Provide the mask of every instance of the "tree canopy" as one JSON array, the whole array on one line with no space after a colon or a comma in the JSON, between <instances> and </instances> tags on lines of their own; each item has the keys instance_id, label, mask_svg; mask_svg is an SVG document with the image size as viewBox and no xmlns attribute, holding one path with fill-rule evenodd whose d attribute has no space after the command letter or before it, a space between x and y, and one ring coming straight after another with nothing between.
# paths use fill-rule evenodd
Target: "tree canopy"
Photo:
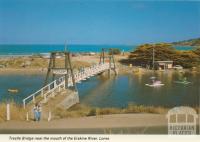
<instances>
[{"instance_id":1,"label":"tree canopy","mask_svg":"<svg viewBox=\"0 0 200 142\"><path fill-rule=\"evenodd\" d=\"M179 51L174 48L173 48L171 44L163 43L159 43L155 44L145 44L138 46L134 51L133 50L129 56L128 62L130 62L135 65L147 65L152 66L153 62L153 47L154 49L155 61L159 61L170 60L174 61L174 64L182 65L183 67L188 68L193 67L199 65L200 61L200 48L195 49L197 50L183 51Z\"/></svg>"}]
</instances>

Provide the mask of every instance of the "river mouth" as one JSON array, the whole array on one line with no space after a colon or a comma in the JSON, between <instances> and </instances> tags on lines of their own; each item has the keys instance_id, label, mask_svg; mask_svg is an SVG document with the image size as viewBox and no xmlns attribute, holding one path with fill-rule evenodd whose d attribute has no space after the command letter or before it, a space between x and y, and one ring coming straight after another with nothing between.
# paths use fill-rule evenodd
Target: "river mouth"
<instances>
[{"instance_id":1,"label":"river mouth","mask_svg":"<svg viewBox=\"0 0 200 142\"><path fill-rule=\"evenodd\" d=\"M96 76L84 81L77 85L79 93L80 99L81 104L88 105L94 107L98 107L102 108L109 107L123 108L128 106L128 104L132 104L150 106L158 106L169 107L180 106L182 105L195 107L199 105L199 95L200 75L196 73L192 73L188 72L185 75L191 83L186 85L174 83L180 76L180 72L158 72L154 75L166 85L159 87L149 87L144 85L149 82L149 79L152 75L152 73L138 74L125 74L116 76L112 76L109 78L106 76ZM41 87L44 81L44 75L37 74L33 75L21 75L13 74L11 75L1 75L0 86L0 101L3 102L10 101L12 100L20 104L22 103L22 99L34 92ZM9 93L7 90L10 88L15 88L19 89L19 92L15 94Z\"/></svg>"}]
</instances>

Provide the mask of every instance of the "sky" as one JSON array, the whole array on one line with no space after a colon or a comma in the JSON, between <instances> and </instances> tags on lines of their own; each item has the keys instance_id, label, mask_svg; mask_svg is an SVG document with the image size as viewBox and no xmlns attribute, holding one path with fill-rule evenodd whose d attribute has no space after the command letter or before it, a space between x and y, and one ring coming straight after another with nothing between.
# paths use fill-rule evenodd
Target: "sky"
<instances>
[{"instance_id":1,"label":"sky","mask_svg":"<svg viewBox=\"0 0 200 142\"><path fill-rule=\"evenodd\" d=\"M200 37L200 1L164 1L157 1L109 0L0 0L0 44L65 44L63 43L72 44L119 44L130 45L146 43L161 42L169 42L183 40Z\"/></svg>"}]
</instances>

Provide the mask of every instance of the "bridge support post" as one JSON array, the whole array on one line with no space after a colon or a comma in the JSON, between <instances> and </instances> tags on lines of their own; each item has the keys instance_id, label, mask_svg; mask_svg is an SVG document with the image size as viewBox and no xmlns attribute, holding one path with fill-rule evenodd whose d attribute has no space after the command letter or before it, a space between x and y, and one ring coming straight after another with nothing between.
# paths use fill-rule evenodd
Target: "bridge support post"
<instances>
[{"instance_id":1,"label":"bridge support post","mask_svg":"<svg viewBox=\"0 0 200 142\"><path fill-rule=\"evenodd\" d=\"M109 64L108 75L110 78L111 72L112 69L115 73L116 76L117 74L116 67L114 57L113 49L109 48L111 49L109 49L107 54L109 54L107 56ZM105 53L105 49L102 49L102 51L100 55L100 60L99 64L104 64L105 62L105 57L106 59Z\"/></svg>"},{"instance_id":2,"label":"bridge support post","mask_svg":"<svg viewBox=\"0 0 200 142\"><path fill-rule=\"evenodd\" d=\"M64 72L65 80L65 88L68 88L70 82L69 81L71 78L72 80L72 85L75 91L76 90L77 92L76 81L74 75L73 69L72 68L70 56L71 54L69 52L63 51L65 52L51 52L50 59L49 63L48 70L46 77L44 86L47 85L47 81L48 81L51 73L53 77L53 80L55 80L55 75L59 74L59 73L52 71L57 69L60 70L65 70L66 72L65 74ZM56 64L56 56L64 56L64 59L65 63L63 68L58 68ZM54 85L55 87L55 84Z\"/></svg>"},{"instance_id":3,"label":"bridge support post","mask_svg":"<svg viewBox=\"0 0 200 142\"><path fill-rule=\"evenodd\" d=\"M53 68L55 68L55 58L57 58L55 57L56 56L56 53L52 53L52 57L53 57L52 63L53 62ZM55 80L55 74L53 74L53 78L52 79L54 79L52 80L53 81ZM54 86L54 87L56 87ZM55 84L54 84L55 85Z\"/></svg>"},{"instance_id":4,"label":"bridge support post","mask_svg":"<svg viewBox=\"0 0 200 142\"><path fill-rule=\"evenodd\" d=\"M109 56L109 67L108 72L108 76L110 79L111 71L111 56Z\"/></svg>"},{"instance_id":5,"label":"bridge support post","mask_svg":"<svg viewBox=\"0 0 200 142\"><path fill-rule=\"evenodd\" d=\"M68 61L67 55L68 57L68 55L65 51L65 69L67 70L67 74L65 74L65 88L68 88L68 84L69 76L69 72L68 65L69 67Z\"/></svg>"}]
</instances>

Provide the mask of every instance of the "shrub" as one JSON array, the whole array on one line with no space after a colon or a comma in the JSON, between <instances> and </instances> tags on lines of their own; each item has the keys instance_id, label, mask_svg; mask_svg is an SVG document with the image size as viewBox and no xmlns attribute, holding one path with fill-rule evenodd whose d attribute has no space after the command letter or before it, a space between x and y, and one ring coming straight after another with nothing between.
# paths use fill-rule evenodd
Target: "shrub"
<instances>
[{"instance_id":1,"label":"shrub","mask_svg":"<svg viewBox=\"0 0 200 142\"><path fill-rule=\"evenodd\" d=\"M92 109L91 109L87 115L88 116L96 116L96 109L94 108Z\"/></svg>"}]
</instances>

